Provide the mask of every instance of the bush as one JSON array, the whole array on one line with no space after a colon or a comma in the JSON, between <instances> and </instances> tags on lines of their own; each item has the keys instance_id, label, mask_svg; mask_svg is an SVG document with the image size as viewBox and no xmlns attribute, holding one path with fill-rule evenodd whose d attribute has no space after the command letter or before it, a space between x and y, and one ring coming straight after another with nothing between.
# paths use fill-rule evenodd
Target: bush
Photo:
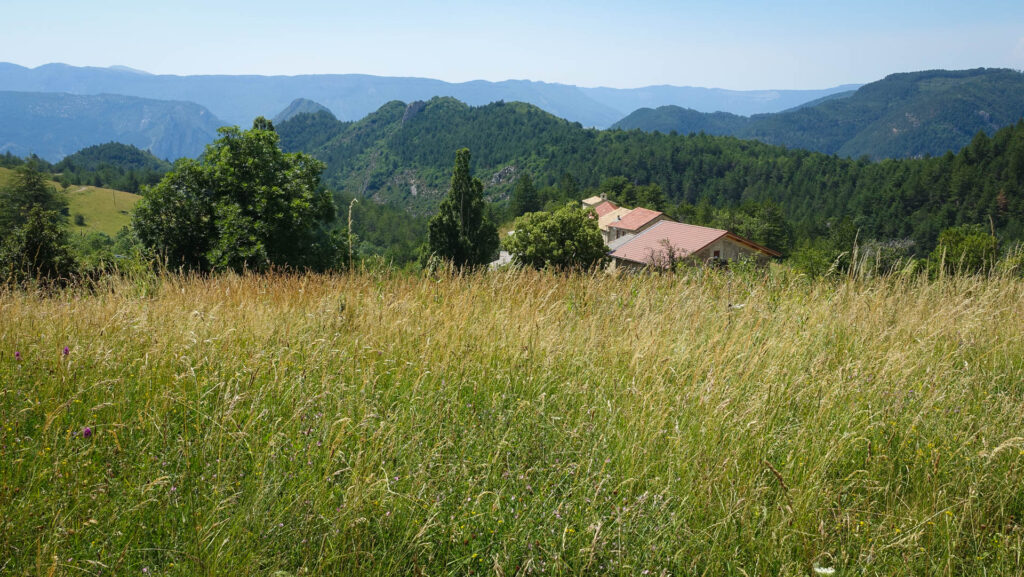
<instances>
[{"instance_id":1,"label":"bush","mask_svg":"<svg viewBox=\"0 0 1024 577\"><path fill-rule=\"evenodd\" d=\"M987 272L995 265L998 253L998 240L992 236L980 225L962 225L946 229L940 233L937 246L929 256L929 268L933 275L942 272L948 274L974 274Z\"/></svg>"},{"instance_id":2,"label":"bush","mask_svg":"<svg viewBox=\"0 0 1024 577\"><path fill-rule=\"evenodd\" d=\"M515 220L515 232L503 240L504 249L512 254L514 262L536 268L577 269L587 269L605 264L608 258L606 246L601 237L596 220L590 211L579 207L574 203L570 203L552 213L542 212L529 213Z\"/></svg>"}]
</instances>

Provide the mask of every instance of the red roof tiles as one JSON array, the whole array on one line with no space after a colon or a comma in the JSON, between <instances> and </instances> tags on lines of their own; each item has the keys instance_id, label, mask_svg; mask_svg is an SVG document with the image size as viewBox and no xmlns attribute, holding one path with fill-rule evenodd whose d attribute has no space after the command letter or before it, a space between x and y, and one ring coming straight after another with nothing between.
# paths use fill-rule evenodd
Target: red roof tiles
<instances>
[{"instance_id":1,"label":"red roof tiles","mask_svg":"<svg viewBox=\"0 0 1024 577\"><path fill-rule=\"evenodd\" d=\"M595 206L594 205L594 209L598 215L598 217L602 217L620 207L613 202L606 200Z\"/></svg>"},{"instance_id":2,"label":"red roof tiles","mask_svg":"<svg viewBox=\"0 0 1024 577\"><path fill-rule=\"evenodd\" d=\"M747 246L754 250L770 256L781 256L777 252L757 244L724 230L670 221L661 221L640 233L611 253L612 257L644 264L660 264L664 266L668 261L669 251L673 252L676 258L683 258L698 252L722 237L727 237L736 242Z\"/></svg>"},{"instance_id":3,"label":"red roof tiles","mask_svg":"<svg viewBox=\"0 0 1024 577\"><path fill-rule=\"evenodd\" d=\"M663 213L640 207L634 209L620 220L609 224L609 228L616 228L627 231L634 231L638 230L652 221L662 216Z\"/></svg>"},{"instance_id":4,"label":"red roof tiles","mask_svg":"<svg viewBox=\"0 0 1024 577\"><path fill-rule=\"evenodd\" d=\"M684 257L697 252L728 233L724 230L710 228L668 221L662 221L641 233L630 241L611 253L611 257L623 259L645 264L654 264L665 260L670 247L677 258Z\"/></svg>"}]
</instances>

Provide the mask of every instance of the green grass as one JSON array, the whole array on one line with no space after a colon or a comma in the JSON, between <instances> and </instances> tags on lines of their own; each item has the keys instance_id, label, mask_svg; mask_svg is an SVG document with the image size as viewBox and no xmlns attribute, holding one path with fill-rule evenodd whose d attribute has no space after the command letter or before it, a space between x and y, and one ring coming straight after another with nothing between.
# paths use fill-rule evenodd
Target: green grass
<instances>
[{"instance_id":1,"label":"green grass","mask_svg":"<svg viewBox=\"0 0 1024 577\"><path fill-rule=\"evenodd\" d=\"M86 234L94 232L102 232L113 238L122 227L130 225L132 209L141 197L131 193L109 189L87 186L73 185L63 192L68 201L69 217L69 232ZM0 167L0 186L7 183L14 171ZM84 219L84 226L74 225L75 214L81 214ZM49 183L59 191L63 190L58 182Z\"/></svg>"},{"instance_id":2,"label":"green grass","mask_svg":"<svg viewBox=\"0 0 1024 577\"><path fill-rule=\"evenodd\" d=\"M21 575L409 575L809 575L815 567L834 568L837 575L1020 575L1024 546L1024 282L1005 278L895 279L817 283L776 270L762 277L711 272L680 277L553 276L526 272L430 278L393 275L165 277L156 281L111 280L98 288L47 296L15 292L0 295L0 574Z\"/></svg>"},{"instance_id":3,"label":"green grass","mask_svg":"<svg viewBox=\"0 0 1024 577\"><path fill-rule=\"evenodd\" d=\"M69 206L69 211L72 217L70 230L74 232L102 232L113 238L123 227L131 225L131 212L135 205L141 197L132 193L88 186L82 186L72 185L65 193ZM75 226L73 219L74 214L81 214L84 218L84 226Z\"/></svg>"}]
</instances>

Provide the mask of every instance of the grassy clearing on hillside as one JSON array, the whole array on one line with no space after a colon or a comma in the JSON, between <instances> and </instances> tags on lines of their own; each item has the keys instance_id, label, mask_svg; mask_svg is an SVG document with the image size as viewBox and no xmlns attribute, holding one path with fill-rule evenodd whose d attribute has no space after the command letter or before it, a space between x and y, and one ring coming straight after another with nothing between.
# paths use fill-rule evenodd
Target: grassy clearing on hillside
<instances>
[{"instance_id":1,"label":"grassy clearing on hillside","mask_svg":"<svg viewBox=\"0 0 1024 577\"><path fill-rule=\"evenodd\" d=\"M48 297L7 291L0 299L0 573L20 575L320 575L809 574L832 567L837 575L1019 575L1024 569L1024 282L1004 279L887 280L816 283L777 272L762 278L711 272L681 277L556 276L516 272L437 279L365 273L342 276L273 276L165 277L155 286L116 280L98 290Z\"/></svg>"},{"instance_id":2,"label":"grassy clearing on hillside","mask_svg":"<svg viewBox=\"0 0 1024 577\"><path fill-rule=\"evenodd\" d=\"M102 232L113 238L125 226L131 225L131 212L141 196L126 192L89 186L72 185L63 193L68 202L68 228L69 232L85 234L96 232ZM14 170L0 167L0 186L5 186L15 174ZM84 225L76 225L73 217L77 214L81 214L84 220ZM48 183L59 191L63 190L62 186L53 180Z\"/></svg>"},{"instance_id":3,"label":"grassy clearing on hillside","mask_svg":"<svg viewBox=\"0 0 1024 577\"><path fill-rule=\"evenodd\" d=\"M75 232L102 232L113 238L123 227L131 225L131 213L141 196L132 193L88 186L72 185L65 193L69 206L69 211L72 216L70 231ZM81 214L84 218L84 226L76 226L72 217L76 214Z\"/></svg>"}]
</instances>

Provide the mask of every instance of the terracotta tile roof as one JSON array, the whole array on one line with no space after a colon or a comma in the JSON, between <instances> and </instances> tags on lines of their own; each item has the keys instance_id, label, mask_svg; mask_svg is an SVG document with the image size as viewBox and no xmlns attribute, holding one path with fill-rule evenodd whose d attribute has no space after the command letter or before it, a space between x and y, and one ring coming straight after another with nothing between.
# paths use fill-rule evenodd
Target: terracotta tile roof
<instances>
[{"instance_id":1,"label":"terracotta tile roof","mask_svg":"<svg viewBox=\"0 0 1024 577\"><path fill-rule=\"evenodd\" d=\"M645 264L652 264L652 261L664 260L669 246L674 250L677 257L684 257L699 251L720 238L729 234L724 230L710 228L669 221L661 221L637 235L630 241L611 253L612 257Z\"/></svg>"},{"instance_id":2,"label":"terracotta tile roof","mask_svg":"<svg viewBox=\"0 0 1024 577\"><path fill-rule=\"evenodd\" d=\"M593 207L600 218L611 212L619 208L618 205L613 202L605 200Z\"/></svg>"},{"instance_id":3,"label":"terracotta tile roof","mask_svg":"<svg viewBox=\"0 0 1024 577\"><path fill-rule=\"evenodd\" d=\"M604 215L600 216L598 222L600 230L606 230L610 224L617 222L622 218L629 214L633 210L625 208L617 208Z\"/></svg>"},{"instance_id":4,"label":"terracotta tile roof","mask_svg":"<svg viewBox=\"0 0 1024 577\"><path fill-rule=\"evenodd\" d=\"M640 207L634 209L620 220L609 224L608 227L631 231L635 231L661 216L663 213Z\"/></svg>"}]
</instances>

